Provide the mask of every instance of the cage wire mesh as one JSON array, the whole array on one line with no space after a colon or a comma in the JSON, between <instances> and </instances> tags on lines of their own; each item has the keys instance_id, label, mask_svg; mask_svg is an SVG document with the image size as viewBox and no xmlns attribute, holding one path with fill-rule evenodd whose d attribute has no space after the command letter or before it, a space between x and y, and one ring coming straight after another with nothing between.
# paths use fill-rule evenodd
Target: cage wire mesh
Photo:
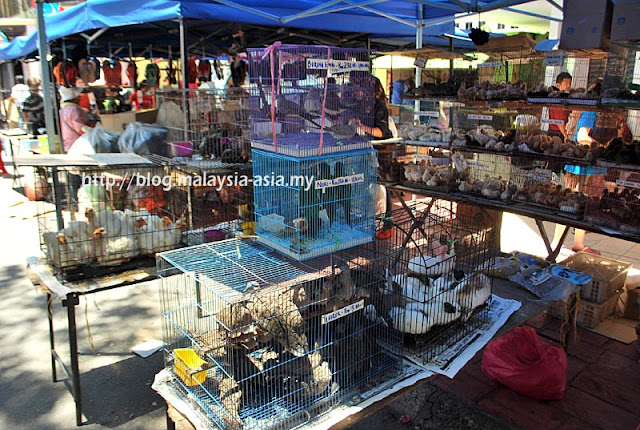
<instances>
[{"instance_id":1,"label":"cage wire mesh","mask_svg":"<svg viewBox=\"0 0 640 430\"><path fill-rule=\"evenodd\" d=\"M195 153L205 159L216 159L226 164L245 162L250 155L249 128L249 93L243 88L216 89L160 90L156 93L159 107L160 105L158 122L168 128L168 141L171 155L175 157L189 157Z\"/></svg>"},{"instance_id":2,"label":"cage wire mesh","mask_svg":"<svg viewBox=\"0 0 640 430\"><path fill-rule=\"evenodd\" d=\"M349 124L355 119L370 127L374 126L374 79L370 72L370 50L356 48L342 48L323 46L281 45L267 48L249 49L249 69L251 92L251 142L253 147L299 157L317 155L322 141L322 153L340 152L371 147L367 137L359 135L355 126Z\"/></svg>"},{"instance_id":3,"label":"cage wire mesh","mask_svg":"<svg viewBox=\"0 0 640 430\"><path fill-rule=\"evenodd\" d=\"M180 213L174 210L169 197L169 183L164 181L164 171L155 165L140 165L56 167L36 167L34 181L38 212L37 216L41 248L48 262L67 278L96 275L111 271L118 271L141 264L145 261L154 262L150 257L156 253L182 246L181 237L186 225Z\"/></svg>"},{"instance_id":4,"label":"cage wire mesh","mask_svg":"<svg viewBox=\"0 0 640 430\"><path fill-rule=\"evenodd\" d=\"M492 279L483 274L488 260L499 251L498 227L487 212L477 207L433 199L429 201L416 202L409 206L393 212L394 233L388 240L395 251L389 261L385 293L387 297L384 313L389 316L393 329L403 336L402 354L421 363L438 362L442 353L460 340L470 335L481 324L487 320L492 288Z\"/></svg>"},{"instance_id":5,"label":"cage wire mesh","mask_svg":"<svg viewBox=\"0 0 640 430\"><path fill-rule=\"evenodd\" d=\"M597 176L593 175L583 178L580 185L588 192L589 196L585 210L585 219L597 225L637 235L640 231L640 172L619 168L607 168L603 174Z\"/></svg>"},{"instance_id":6,"label":"cage wire mesh","mask_svg":"<svg viewBox=\"0 0 640 430\"><path fill-rule=\"evenodd\" d=\"M478 78L480 82L500 83L505 82L515 83L521 81L527 89L535 88L541 80L544 75L543 59L541 54L520 51L513 51L500 54L492 54L488 60L483 63L478 64ZM508 99L523 99L526 93L516 93L512 90L511 93L506 93ZM487 99L494 99L494 97L490 97Z\"/></svg>"},{"instance_id":7,"label":"cage wire mesh","mask_svg":"<svg viewBox=\"0 0 640 430\"><path fill-rule=\"evenodd\" d=\"M295 262L256 242L236 239L190 247L159 254L157 260L161 299L166 368L174 375L173 382L187 402L195 403L204 422L223 428L292 428L312 420L318 415L345 401L357 397L364 399L370 389L392 379L400 366L400 358L382 346L398 346L402 339L388 327L388 317L376 312L383 307L387 256L371 244L303 263Z\"/></svg>"},{"instance_id":8,"label":"cage wire mesh","mask_svg":"<svg viewBox=\"0 0 640 430\"><path fill-rule=\"evenodd\" d=\"M502 154L477 153L461 151L457 151L453 157L456 175L455 175L459 182L457 186L457 190L463 193L473 194L486 198L500 200L511 180L512 169L510 156Z\"/></svg>"},{"instance_id":9,"label":"cage wire mesh","mask_svg":"<svg viewBox=\"0 0 640 430\"><path fill-rule=\"evenodd\" d=\"M610 103L614 104L635 105L637 108L640 104L640 95L637 90L640 89L640 67L637 66L640 59L640 44L637 42L611 42L610 49L604 77L602 102L606 104Z\"/></svg>"},{"instance_id":10,"label":"cage wire mesh","mask_svg":"<svg viewBox=\"0 0 640 430\"><path fill-rule=\"evenodd\" d=\"M256 223L256 232L260 241L295 259L303 260L366 243L373 239L375 224L375 202L377 178L377 162L376 151L372 149L355 151L339 155L331 154L318 157L297 158L253 149L253 163L254 183L254 200Z\"/></svg>"}]
</instances>

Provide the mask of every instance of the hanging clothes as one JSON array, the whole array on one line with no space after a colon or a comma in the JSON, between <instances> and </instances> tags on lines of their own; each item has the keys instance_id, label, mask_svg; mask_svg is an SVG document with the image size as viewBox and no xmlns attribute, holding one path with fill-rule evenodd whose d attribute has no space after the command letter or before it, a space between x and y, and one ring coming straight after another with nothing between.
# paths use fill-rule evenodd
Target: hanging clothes
<instances>
[{"instance_id":1,"label":"hanging clothes","mask_svg":"<svg viewBox=\"0 0 640 430\"><path fill-rule=\"evenodd\" d=\"M121 86L121 65L119 61L114 59L108 59L103 62L103 70L107 86Z\"/></svg>"},{"instance_id":2,"label":"hanging clothes","mask_svg":"<svg viewBox=\"0 0 640 430\"><path fill-rule=\"evenodd\" d=\"M78 61L78 70L80 78L86 85L95 81L95 72L91 67L95 67L94 63L85 58L83 58Z\"/></svg>"},{"instance_id":3,"label":"hanging clothes","mask_svg":"<svg viewBox=\"0 0 640 430\"><path fill-rule=\"evenodd\" d=\"M91 69L94 73L94 78L93 82L100 79L101 70L101 66L100 62L97 58L93 57L91 57L89 61L90 61Z\"/></svg>"},{"instance_id":4,"label":"hanging clothes","mask_svg":"<svg viewBox=\"0 0 640 430\"><path fill-rule=\"evenodd\" d=\"M135 88L137 85L137 68L136 64L133 61L128 64L127 69L127 74L131 87Z\"/></svg>"},{"instance_id":5,"label":"hanging clothes","mask_svg":"<svg viewBox=\"0 0 640 430\"><path fill-rule=\"evenodd\" d=\"M210 81L211 79L211 64L209 60L201 59L198 63L198 77L201 78L205 78L205 81Z\"/></svg>"},{"instance_id":6,"label":"hanging clothes","mask_svg":"<svg viewBox=\"0 0 640 430\"><path fill-rule=\"evenodd\" d=\"M218 59L214 59L213 62L213 68L215 72L217 80L221 80L224 78L224 74L223 73L222 68Z\"/></svg>"},{"instance_id":7,"label":"hanging clothes","mask_svg":"<svg viewBox=\"0 0 640 430\"><path fill-rule=\"evenodd\" d=\"M71 60L66 60L59 63L54 67L53 72L54 77L59 85L67 87L71 87L75 86L76 81L78 78L78 70Z\"/></svg>"},{"instance_id":8,"label":"hanging clothes","mask_svg":"<svg viewBox=\"0 0 640 430\"><path fill-rule=\"evenodd\" d=\"M196 83L198 75L196 60L194 57L190 57L188 61L188 83Z\"/></svg>"},{"instance_id":9,"label":"hanging clothes","mask_svg":"<svg viewBox=\"0 0 640 430\"><path fill-rule=\"evenodd\" d=\"M240 87L245 81L247 73L247 63L243 60L238 60L231 63L231 75L234 88L235 87Z\"/></svg>"},{"instance_id":10,"label":"hanging clothes","mask_svg":"<svg viewBox=\"0 0 640 430\"><path fill-rule=\"evenodd\" d=\"M176 68L175 68L172 60L168 60L168 74L169 84L171 85L175 85L177 84L177 80L176 73L177 72Z\"/></svg>"},{"instance_id":11,"label":"hanging clothes","mask_svg":"<svg viewBox=\"0 0 640 430\"><path fill-rule=\"evenodd\" d=\"M146 66L145 73L145 78L147 82L148 87L151 88L158 87L160 71L158 65L154 63L151 63Z\"/></svg>"}]
</instances>

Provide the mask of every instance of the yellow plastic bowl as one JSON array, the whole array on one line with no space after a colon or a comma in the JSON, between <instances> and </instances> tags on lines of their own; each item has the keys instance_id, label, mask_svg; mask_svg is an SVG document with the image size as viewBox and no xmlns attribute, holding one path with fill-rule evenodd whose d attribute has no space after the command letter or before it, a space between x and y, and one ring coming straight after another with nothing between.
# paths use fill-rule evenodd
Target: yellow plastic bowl
<instances>
[{"instance_id":1,"label":"yellow plastic bowl","mask_svg":"<svg viewBox=\"0 0 640 430\"><path fill-rule=\"evenodd\" d=\"M201 359L193 349L187 348L179 348L173 350L174 358L174 371L187 386L193 386L198 385L198 383L202 384L206 380L207 369L193 374L188 373L191 370L200 367L206 363L205 361Z\"/></svg>"},{"instance_id":2,"label":"yellow plastic bowl","mask_svg":"<svg viewBox=\"0 0 640 430\"><path fill-rule=\"evenodd\" d=\"M252 222L245 222L242 224L243 232L244 235L251 235L255 234L255 222L251 221Z\"/></svg>"}]
</instances>

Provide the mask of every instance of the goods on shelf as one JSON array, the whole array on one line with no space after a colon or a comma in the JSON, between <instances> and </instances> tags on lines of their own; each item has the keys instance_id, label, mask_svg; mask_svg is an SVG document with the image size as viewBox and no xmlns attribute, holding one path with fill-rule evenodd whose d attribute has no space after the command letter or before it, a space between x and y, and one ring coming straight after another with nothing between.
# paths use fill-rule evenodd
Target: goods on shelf
<instances>
[{"instance_id":1,"label":"goods on shelf","mask_svg":"<svg viewBox=\"0 0 640 430\"><path fill-rule=\"evenodd\" d=\"M249 49L249 72L251 87L251 143L254 148L300 157L367 148L371 147L368 136L356 134L357 127L351 124L354 119L369 127L374 126L374 79L370 72L370 50L358 48L341 48L325 46L275 45L268 48Z\"/></svg>"},{"instance_id":2,"label":"goods on shelf","mask_svg":"<svg viewBox=\"0 0 640 430\"><path fill-rule=\"evenodd\" d=\"M640 105L640 94L637 89L640 89L640 69L637 68L637 56L640 49L638 42L633 42L618 41L610 43L610 51L604 76L602 100L603 104Z\"/></svg>"},{"instance_id":3,"label":"goods on shelf","mask_svg":"<svg viewBox=\"0 0 640 430\"><path fill-rule=\"evenodd\" d=\"M304 158L292 157L253 149L253 167L254 179L259 178L260 184L255 183L255 201L256 231L260 241L295 259L303 260L369 242L373 239L375 224L375 203L377 176L377 166L376 151L372 149Z\"/></svg>"},{"instance_id":4,"label":"goods on shelf","mask_svg":"<svg viewBox=\"0 0 640 430\"><path fill-rule=\"evenodd\" d=\"M498 152L511 152L515 149L514 138L514 132L510 131L506 133L501 130L496 131L490 126L478 126L477 129L466 132L462 129L458 129L452 139L451 144L452 148L462 148L466 147L473 148L482 148Z\"/></svg>"},{"instance_id":5,"label":"goods on shelf","mask_svg":"<svg viewBox=\"0 0 640 430\"><path fill-rule=\"evenodd\" d=\"M506 82L494 83L489 81L475 82L473 86L469 87L463 82L460 86L457 95L459 100L464 101L473 101L478 100L482 101L493 100L522 100L526 98L527 94L526 84L519 80L514 82Z\"/></svg>"},{"instance_id":6,"label":"goods on shelf","mask_svg":"<svg viewBox=\"0 0 640 430\"><path fill-rule=\"evenodd\" d=\"M457 187L458 191L465 193L475 194L490 199L501 199L504 193L512 193L513 187L508 184L510 177L511 166L510 165L510 157L496 154L474 153L469 153L457 152L452 157L453 164L459 183ZM502 200L509 200L505 198Z\"/></svg>"},{"instance_id":7,"label":"goods on shelf","mask_svg":"<svg viewBox=\"0 0 640 430\"><path fill-rule=\"evenodd\" d=\"M398 127L399 136L409 142L422 142L436 146L448 146L451 139L451 134L452 132L450 128L443 129L426 125L421 125L403 124Z\"/></svg>"},{"instance_id":8,"label":"goods on shelf","mask_svg":"<svg viewBox=\"0 0 640 430\"><path fill-rule=\"evenodd\" d=\"M160 254L157 260L161 302L165 368L174 376L170 382L184 400L191 404L207 427L242 429L295 428L302 424L312 424L318 416L356 398L362 401L376 394L380 386L394 382L401 364L401 357L394 353L401 341L399 334L390 328L390 318L384 311L387 305L385 270L388 266L388 258L373 247L360 247L311 261L306 264L293 261L264 246L251 241L229 240ZM185 350L189 351L193 365L185 366L184 362Z\"/></svg>"},{"instance_id":9,"label":"goods on shelf","mask_svg":"<svg viewBox=\"0 0 640 430\"><path fill-rule=\"evenodd\" d=\"M418 163L411 163L404 165L404 175L407 182L414 184L423 184L429 188L436 188L445 190L449 190L455 182L454 176L449 164L449 158L439 158L434 155L428 159L423 159ZM442 160L447 164L441 164L435 160Z\"/></svg>"}]
</instances>

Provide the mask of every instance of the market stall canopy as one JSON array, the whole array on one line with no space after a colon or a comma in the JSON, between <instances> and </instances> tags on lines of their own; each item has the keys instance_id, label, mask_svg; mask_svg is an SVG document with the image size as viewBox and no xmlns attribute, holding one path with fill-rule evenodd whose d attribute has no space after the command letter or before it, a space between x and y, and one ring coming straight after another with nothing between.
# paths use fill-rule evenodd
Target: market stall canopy
<instances>
[{"instance_id":1,"label":"market stall canopy","mask_svg":"<svg viewBox=\"0 0 640 430\"><path fill-rule=\"evenodd\" d=\"M522 33L516 35L497 38L490 38L488 42L485 44L478 46L478 51L486 54L493 58L523 58L535 53L536 42L532 37L527 34Z\"/></svg>"},{"instance_id":2,"label":"market stall canopy","mask_svg":"<svg viewBox=\"0 0 640 430\"><path fill-rule=\"evenodd\" d=\"M302 28L329 31L356 32L381 36L416 36L416 26L424 28L423 34L454 33L453 21L456 13L477 13L528 2L528 0L486 0L482 2L471 0L468 4L458 0L303 0L292 0L278 4L270 0L155 0L140 2L125 0L89 0L58 14L46 16L47 41L94 30L185 18L189 19L222 21L249 24ZM16 38L0 50L0 60L8 60L25 56L37 50L37 32L29 36ZM447 25L446 31L441 26L436 33L429 33L430 27Z\"/></svg>"}]
</instances>

